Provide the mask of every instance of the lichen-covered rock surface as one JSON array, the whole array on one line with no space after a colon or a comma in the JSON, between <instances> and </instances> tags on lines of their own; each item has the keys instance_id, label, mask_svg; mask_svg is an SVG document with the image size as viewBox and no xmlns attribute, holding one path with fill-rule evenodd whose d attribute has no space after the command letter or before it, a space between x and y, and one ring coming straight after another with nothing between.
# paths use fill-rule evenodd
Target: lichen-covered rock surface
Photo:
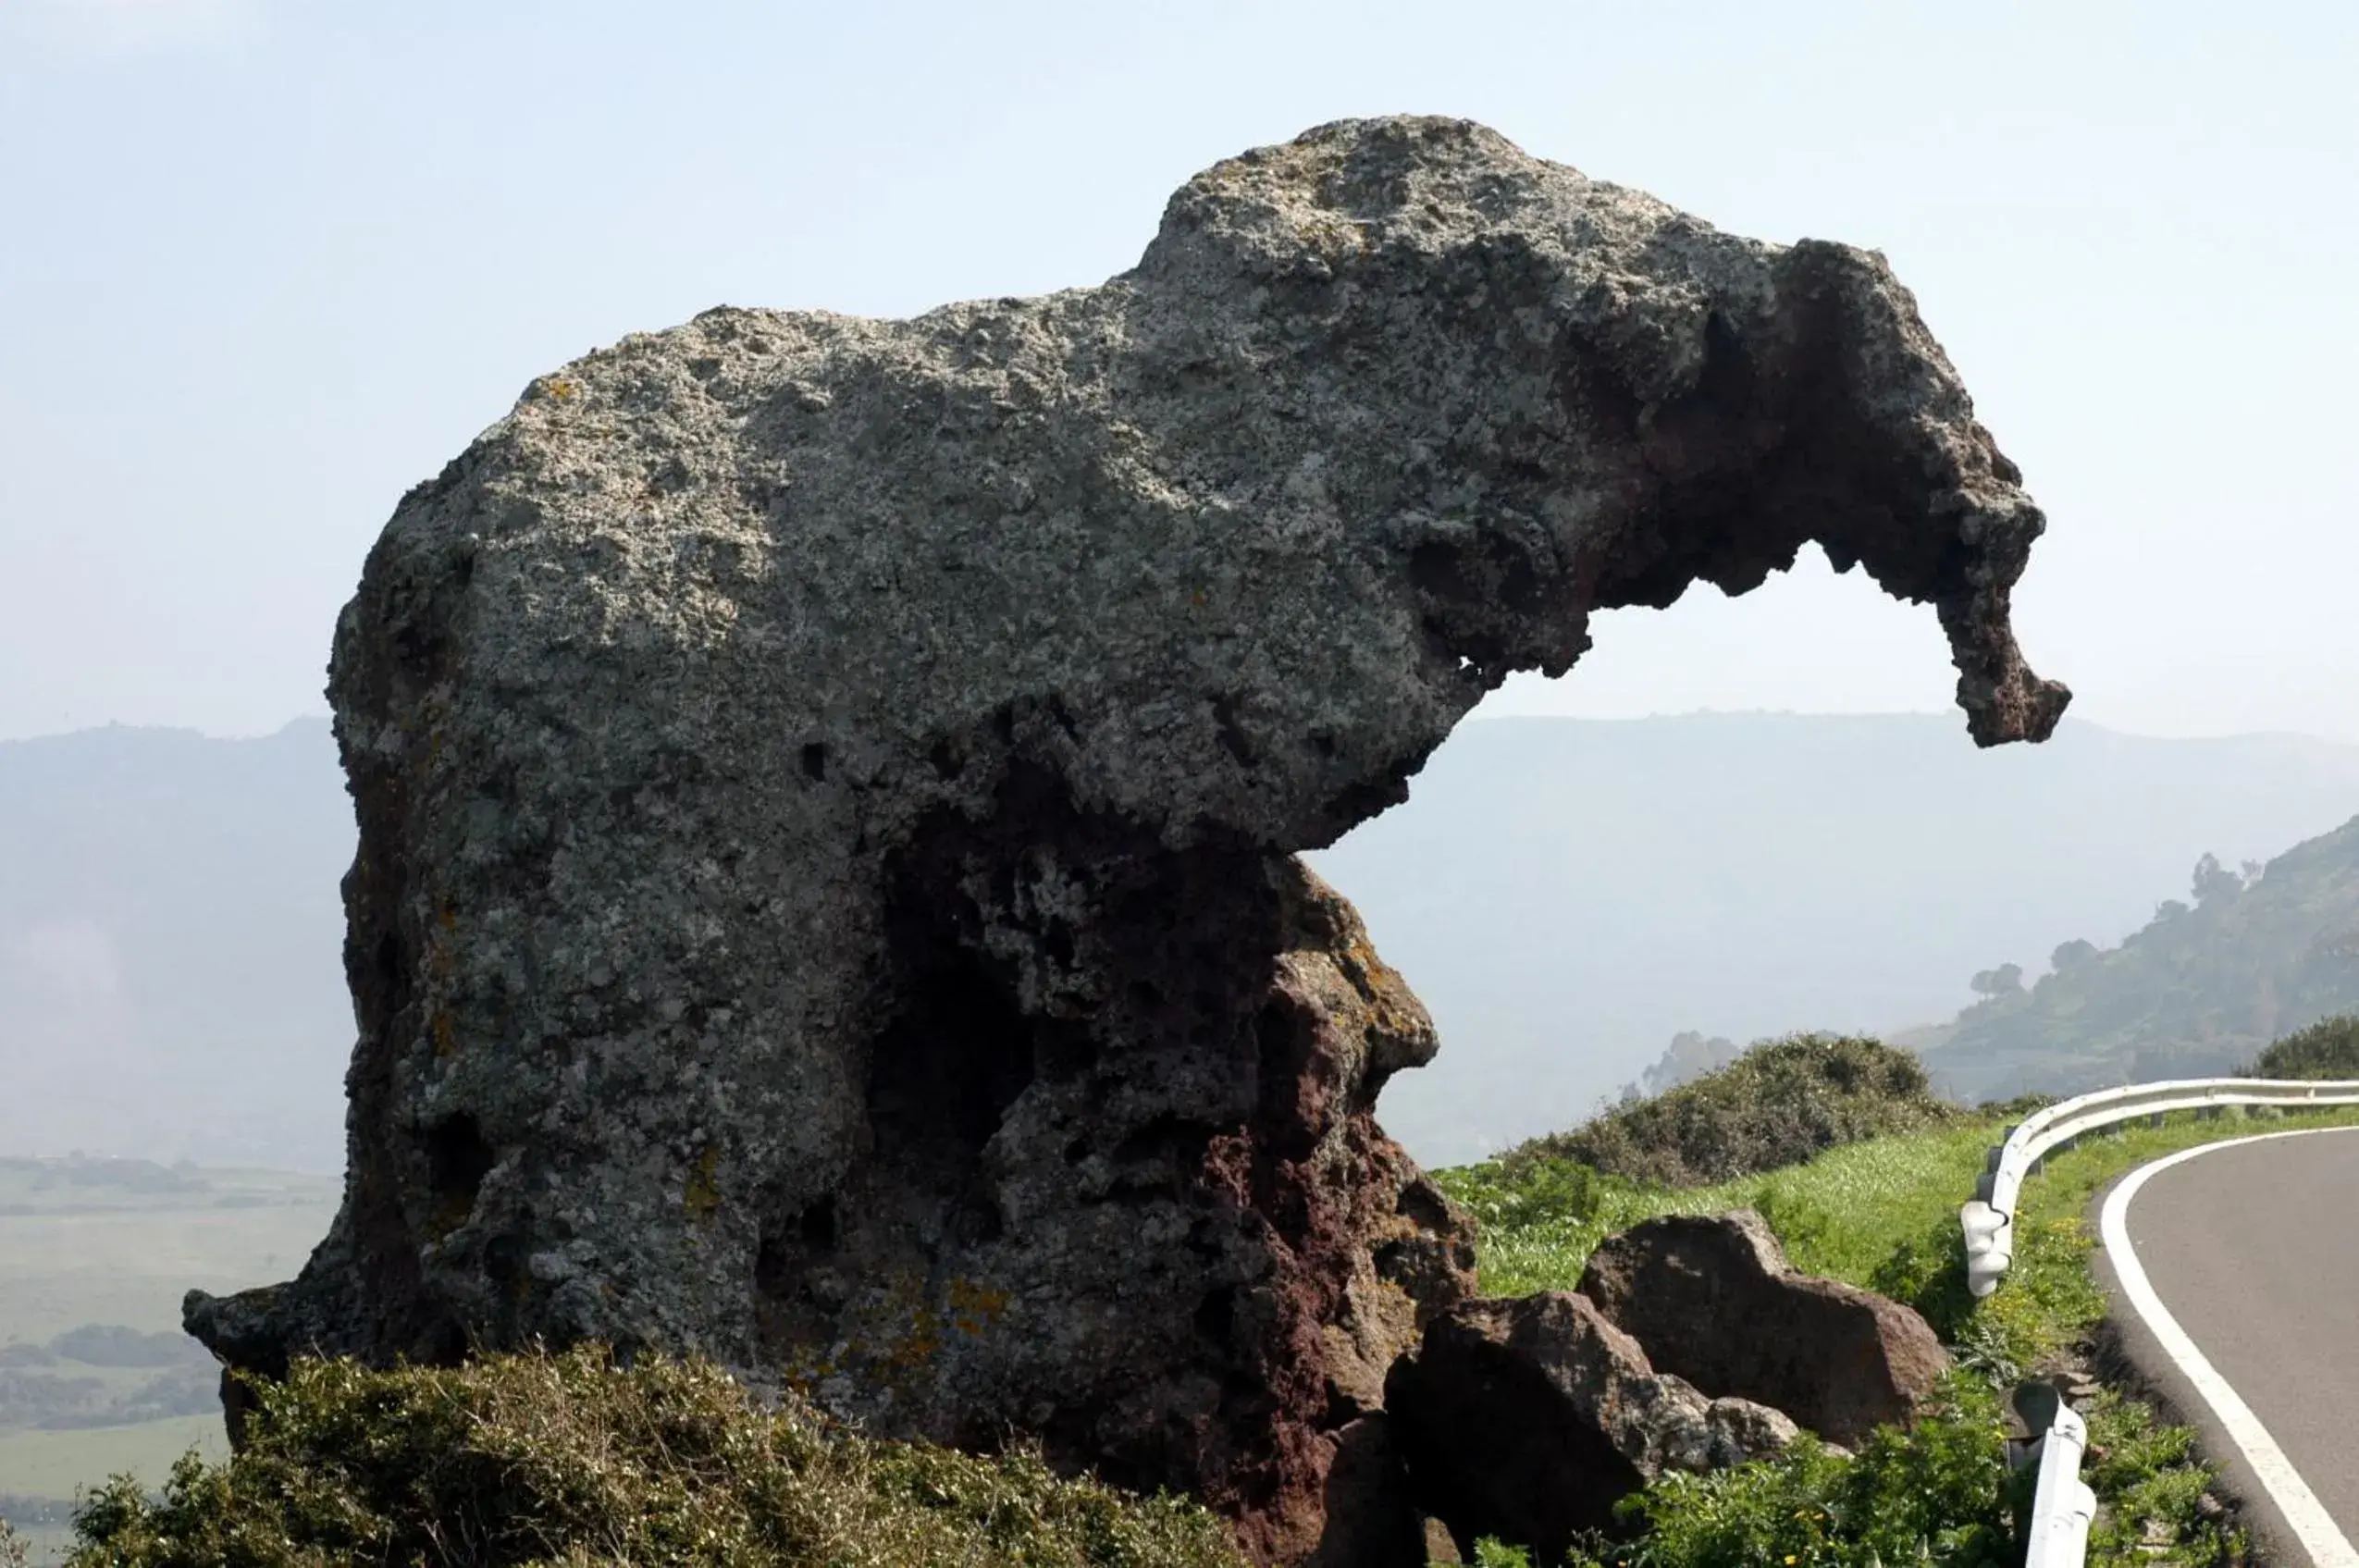
<instances>
[{"instance_id":1,"label":"lichen-covered rock surface","mask_svg":"<svg viewBox=\"0 0 2359 1568\"><path fill-rule=\"evenodd\" d=\"M1400 118L1335 124L1214 167L1180 190L1138 267L1094 289L948 306L906 322L731 308L621 342L545 377L388 524L338 628L329 687L362 838L345 889L355 1012L345 1208L298 1280L187 1307L190 1328L234 1364L269 1370L303 1349L439 1360L540 1337L707 1350L756 1377L793 1377L872 1429L986 1445L1018 1430L1119 1482L1181 1486L1229 1512L1265 1560L1313 1553L1340 1432L1375 1410L1391 1357L1469 1288L1469 1228L1371 1118L1385 1077L1434 1054L1431 1025L1346 906L1292 858L1387 807L1468 709L1514 670L1570 667L1596 607L1670 603L1695 579L1749 589L1810 541L1942 617L1971 734L1982 743L2045 735L2065 700L2018 657L2007 601L2043 521L1880 257L1831 243L1759 244L1550 162L1463 120Z\"/></svg>"}]
</instances>

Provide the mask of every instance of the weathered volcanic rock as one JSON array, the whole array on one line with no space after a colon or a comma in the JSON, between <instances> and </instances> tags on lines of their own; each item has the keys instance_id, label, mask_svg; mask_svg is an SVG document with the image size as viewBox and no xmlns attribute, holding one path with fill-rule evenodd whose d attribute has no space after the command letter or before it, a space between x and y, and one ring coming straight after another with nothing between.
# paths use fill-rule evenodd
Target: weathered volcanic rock
<instances>
[{"instance_id":1,"label":"weathered volcanic rock","mask_svg":"<svg viewBox=\"0 0 2359 1568\"><path fill-rule=\"evenodd\" d=\"M1638 1340L1656 1368L1680 1376L1710 1394L1742 1397L1772 1406L1831 1442L1854 1447L1879 1425L1909 1421L1949 1364L1936 1335L1915 1310L1863 1289L1793 1271L1762 1216L1743 1209L1719 1216L1665 1216L1645 1222L1602 1242L1593 1253L1577 1287L1612 1322Z\"/></svg>"},{"instance_id":2,"label":"weathered volcanic rock","mask_svg":"<svg viewBox=\"0 0 2359 1568\"><path fill-rule=\"evenodd\" d=\"M2066 699L2023 666L2006 611L2042 520L1881 259L1837 244L1747 241L1450 119L1343 122L1217 166L1182 187L1137 268L1092 290L955 305L905 322L727 308L617 344L532 383L514 410L395 511L338 626L329 688L362 835L345 891L356 1016L345 1207L298 1280L186 1309L191 1330L235 1364L269 1369L303 1348L440 1359L537 1337L704 1350L743 1368L797 1377L873 1428L984 1444L1015 1428L1118 1481L1180 1485L1231 1512L1266 1559L1311 1550L1338 1431L1370 1407L1393 1349L1467 1289L1468 1228L1371 1119L1385 1076L1433 1054L1431 1026L1347 908L1292 859L1391 804L1452 724L1515 669L1566 670L1598 606L1671 603L1693 579L1748 589L1810 541L1941 615L1977 741L2043 737Z\"/></svg>"},{"instance_id":3,"label":"weathered volcanic rock","mask_svg":"<svg viewBox=\"0 0 2359 1568\"><path fill-rule=\"evenodd\" d=\"M1483 1535L1526 1547L1543 1562L1558 1561L1578 1531L1610 1528L1612 1503L1669 1470L1703 1473L1780 1450L1797 1435L1796 1425L1780 1413L1740 1399L1710 1399L1681 1378L1659 1374L1637 1341L1615 1327L1584 1297L1559 1290L1517 1299L1471 1299L1430 1322L1415 1354L1398 1362L1389 1378L1390 1419L1407 1462L1418 1504L1446 1521L1465 1554Z\"/></svg>"}]
</instances>

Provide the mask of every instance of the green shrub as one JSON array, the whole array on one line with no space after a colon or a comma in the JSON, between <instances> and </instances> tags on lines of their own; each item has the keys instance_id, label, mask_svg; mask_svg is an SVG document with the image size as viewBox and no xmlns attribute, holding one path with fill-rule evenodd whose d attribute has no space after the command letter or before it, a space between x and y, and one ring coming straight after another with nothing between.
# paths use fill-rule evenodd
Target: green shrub
<instances>
[{"instance_id":1,"label":"green shrub","mask_svg":"<svg viewBox=\"0 0 2359 1568\"><path fill-rule=\"evenodd\" d=\"M2194 1429L2159 1422L2147 1406L2107 1392L2084 1407L2091 1441L2082 1478L2106 1501L2091 1531L2089 1556L2093 1562L2153 1561L2163 1554L2155 1549L2157 1537L2173 1544L2172 1562L2214 1564L2231 1560L2234 1540L2209 1527L2198 1506L2213 1476L2194 1455Z\"/></svg>"},{"instance_id":2,"label":"green shrub","mask_svg":"<svg viewBox=\"0 0 2359 1568\"><path fill-rule=\"evenodd\" d=\"M1996 1395L1978 1378L1952 1375L1945 1380L1936 1401L1909 1431L1880 1427L1849 1460L1806 1434L1782 1455L1704 1475L1669 1474L1617 1506L1617 1518L1633 1535L1626 1541L1592 1540L1572 1560L1576 1568L1894 1568L1927 1562L1945 1568L1995 1568L2019 1560L2008 1521L2026 1482L2005 1470L2003 1427Z\"/></svg>"},{"instance_id":3,"label":"green shrub","mask_svg":"<svg viewBox=\"0 0 2359 1568\"><path fill-rule=\"evenodd\" d=\"M1840 1144L1948 1125L1969 1114L1932 1094L1923 1068L1914 1054L1861 1037L1800 1034L1756 1044L1730 1065L1657 1096L1611 1110L1576 1129L1532 1141L1501 1157L1511 1176L1522 1163L1551 1158L1568 1160L1633 1181L1679 1187L1705 1185L1798 1164Z\"/></svg>"},{"instance_id":4,"label":"green shrub","mask_svg":"<svg viewBox=\"0 0 2359 1568\"><path fill-rule=\"evenodd\" d=\"M649 1359L624 1369L596 1350L489 1357L458 1368L370 1371L349 1362L300 1362L284 1383L262 1383L246 1448L220 1466L185 1455L154 1501L128 1476L109 1482L77 1510L77 1568L292 1568L347 1562L765 1564L765 1568L908 1568L951 1563L1032 1568L1243 1568L1226 1526L1197 1505L1161 1495L1150 1500L1054 1475L1031 1451L986 1460L925 1445L869 1441L833 1426L795 1400L774 1415L758 1412L726 1374L707 1363Z\"/></svg>"},{"instance_id":5,"label":"green shrub","mask_svg":"<svg viewBox=\"0 0 2359 1568\"><path fill-rule=\"evenodd\" d=\"M2290 1080L2359 1079L2359 1013L2328 1018L2273 1042L2240 1076Z\"/></svg>"}]
</instances>

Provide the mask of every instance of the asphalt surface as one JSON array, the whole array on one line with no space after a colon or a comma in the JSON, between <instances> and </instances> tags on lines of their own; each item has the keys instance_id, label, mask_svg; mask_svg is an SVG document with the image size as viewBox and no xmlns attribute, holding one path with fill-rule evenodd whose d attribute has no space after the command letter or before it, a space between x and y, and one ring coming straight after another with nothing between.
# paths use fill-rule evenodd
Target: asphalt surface
<instances>
[{"instance_id":1,"label":"asphalt surface","mask_svg":"<svg viewBox=\"0 0 2359 1568\"><path fill-rule=\"evenodd\" d=\"M2242 1400L2346 1538L2359 1543L2359 1129L2276 1138L2212 1149L2151 1176L2130 1200L2125 1217L2131 1248L2160 1301L2204 1357ZM2310 1561L2212 1409L2143 1323L2123 1324L2123 1350L2204 1438L2206 1455L2222 1465L2226 1486L2246 1503L2270 1562L2292 1565ZM2120 1320L2133 1317L2108 1266L2099 1270Z\"/></svg>"}]
</instances>

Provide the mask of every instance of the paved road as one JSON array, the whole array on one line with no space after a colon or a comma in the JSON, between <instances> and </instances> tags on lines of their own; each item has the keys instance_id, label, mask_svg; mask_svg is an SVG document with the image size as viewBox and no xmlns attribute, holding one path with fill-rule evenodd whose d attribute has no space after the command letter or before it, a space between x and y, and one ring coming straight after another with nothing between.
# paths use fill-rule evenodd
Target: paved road
<instances>
[{"instance_id":1,"label":"paved road","mask_svg":"<svg viewBox=\"0 0 2359 1568\"><path fill-rule=\"evenodd\" d=\"M2127 1327L2125 1349L2181 1414L2204 1432L2207 1454L2224 1460L2228 1486L2253 1505L2260 1530L2279 1549L2271 1561L2342 1568L2359 1562L2348 1544L2359 1541L2359 1130L2345 1129L2216 1146L2149 1172L2118 1212L2131 1253L2163 1308L2263 1429L2261 1442L2231 1443L2240 1418L2216 1411L2202 1394L2203 1376L2167 1353L2173 1337L2142 1322ZM2100 1270L2121 1318L2132 1316L2118 1267ZM2298 1514L2305 1512L2319 1551L2304 1551Z\"/></svg>"}]
</instances>

